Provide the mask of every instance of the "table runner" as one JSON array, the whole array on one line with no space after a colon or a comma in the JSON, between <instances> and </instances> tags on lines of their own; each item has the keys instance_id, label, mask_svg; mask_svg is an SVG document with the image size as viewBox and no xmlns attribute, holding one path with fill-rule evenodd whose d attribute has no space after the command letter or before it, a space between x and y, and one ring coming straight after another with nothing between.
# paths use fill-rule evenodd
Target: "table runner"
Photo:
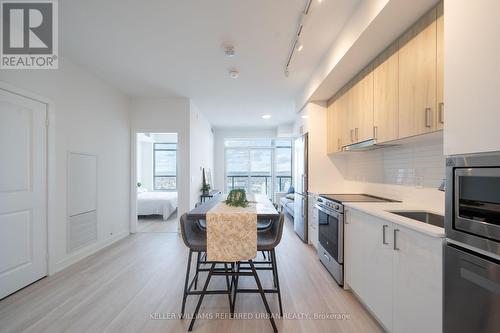
<instances>
[{"instance_id":1,"label":"table runner","mask_svg":"<svg viewBox=\"0 0 500 333\"><path fill-rule=\"evenodd\" d=\"M234 207L226 205L224 201L217 203L206 215L207 229L207 258L209 261L232 262L254 259L257 254L257 215L256 204L251 201L247 207Z\"/></svg>"}]
</instances>

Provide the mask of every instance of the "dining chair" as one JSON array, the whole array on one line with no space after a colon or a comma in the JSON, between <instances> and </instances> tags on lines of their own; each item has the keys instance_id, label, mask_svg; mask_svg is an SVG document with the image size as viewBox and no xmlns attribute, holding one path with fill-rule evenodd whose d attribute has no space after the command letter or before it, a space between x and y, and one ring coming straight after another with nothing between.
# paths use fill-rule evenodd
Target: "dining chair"
<instances>
[{"instance_id":1,"label":"dining chair","mask_svg":"<svg viewBox=\"0 0 500 333\"><path fill-rule=\"evenodd\" d=\"M279 219L273 220L270 227L266 230L258 231L257 236L257 251L270 253L269 260L262 262L253 262L257 265L262 264L269 264L271 267L261 266L257 266L257 270L272 270L273 278L274 289L264 289L264 293L276 293L278 296L279 309L281 318L283 315L283 311L280 286L279 281L279 276L277 267L276 248L281 241L284 227L284 213L280 213ZM236 277L235 286L233 292L233 303L235 303L237 293L255 292L255 289L244 289L238 288L238 280ZM237 263L237 270L249 270L250 268L247 263Z\"/></svg>"},{"instance_id":2,"label":"dining chair","mask_svg":"<svg viewBox=\"0 0 500 333\"><path fill-rule=\"evenodd\" d=\"M188 295L200 295L189 326L188 331L192 331L198 313L205 295L220 294L228 294L228 298L231 312L234 316L236 295L237 292L246 293L259 293L263 302L274 332L278 332L276 324L265 295L267 293L278 293L280 309L280 315L283 316L281 301L281 297L274 249L280 241L283 227L284 215L281 213L279 219L271 223L271 227L257 233L257 247L258 251L270 251L272 264L270 268L261 267L257 268L252 260L234 263L204 261L202 263L211 265L209 269L199 269L199 271L208 271L208 275L201 291L190 291L196 279L193 279L189 284L189 275L192 252L206 252L206 231L200 228L199 224L195 221L190 221L185 213L181 218L181 231L184 242L190 250L186 275L181 314L184 318L185 301ZM275 289L264 289L257 273L257 269L268 269L273 271L273 279L275 282ZM250 276L254 277L258 289L237 289L237 282L240 276ZM207 290L210 282L213 276L226 276L226 282L227 290ZM200 246L196 240L193 245L191 240L197 238L204 240L204 246ZM225 268L217 268L217 264L223 264ZM232 290L235 294L231 297ZM205 233L203 237L199 233ZM259 249L259 242L261 250Z\"/></svg>"},{"instance_id":3,"label":"dining chair","mask_svg":"<svg viewBox=\"0 0 500 333\"><path fill-rule=\"evenodd\" d=\"M202 295L201 291L192 290L194 285L197 283L199 272L200 272L199 265L201 261L200 256L201 253L206 253L207 244L206 235L206 230L201 228L198 222L199 221L187 219L187 214L183 214L180 219L181 231L181 235L184 243L189 249L189 253L186 272L182 304L181 309L181 318L184 318L185 306L188 295ZM229 300L230 308L232 308L231 293L231 288L228 277L226 277L226 284L227 290L216 290L210 291L210 294L227 294ZM190 273L193 253L197 253L198 256L195 275L190 283ZM225 270L229 270L227 264L223 262Z\"/></svg>"}]
</instances>

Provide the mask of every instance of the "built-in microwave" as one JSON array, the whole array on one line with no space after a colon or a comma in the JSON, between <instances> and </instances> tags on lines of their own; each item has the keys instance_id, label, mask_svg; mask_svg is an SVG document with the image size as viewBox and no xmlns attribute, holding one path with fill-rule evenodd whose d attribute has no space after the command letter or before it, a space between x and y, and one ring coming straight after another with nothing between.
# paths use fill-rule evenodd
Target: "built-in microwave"
<instances>
[{"instance_id":1,"label":"built-in microwave","mask_svg":"<svg viewBox=\"0 0 500 333\"><path fill-rule=\"evenodd\" d=\"M488 155L473 155L448 158L446 163L447 167L446 174L446 219L445 226L447 238L475 247L493 254L500 255L500 154L490 154Z\"/></svg>"}]
</instances>

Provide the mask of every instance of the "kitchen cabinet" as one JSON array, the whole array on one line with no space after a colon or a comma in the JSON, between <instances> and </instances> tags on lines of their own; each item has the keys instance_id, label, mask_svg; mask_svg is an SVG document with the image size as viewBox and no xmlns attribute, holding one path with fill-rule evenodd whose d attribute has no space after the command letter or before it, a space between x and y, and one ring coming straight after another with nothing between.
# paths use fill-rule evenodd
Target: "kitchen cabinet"
<instances>
[{"instance_id":1,"label":"kitchen cabinet","mask_svg":"<svg viewBox=\"0 0 500 333\"><path fill-rule=\"evenodd\" d=\"M398 225L393 225L393 232L396 243L395 247L399 250L394 251L393 272L394 289L393 320L393 332L441 332L442 324L442 290L443 244L441 239L425 236L418 232Z\"/></svg>"},{"instance_id":2,"label":"kitchen cabinet","mask_svg":"<svg viewBox=\"0 0 500 333\"><path fill-rule=\"evenodd\" d=\"M437 129L436 121L437 117L436 103L437 49L436 7L422 18L404 34L399 39L399 79L398 83L399 91L399 137L402 138L434 131Z\"/></svg>"},{"instance_id":3,"label":"kitchen cabinet","mask_svg":"<svg viewBox=\"0 0 500 333\"><path fill-rule=\"evenodd\" d=\"M361 213L355 210L348 209L345 214L346 218L345 231L345 242L344 246L346 251L345 260L345 267L346 281L351 289L363 300L363 303L371 309L385 328L390 331L392 328L392 318L393 314L392 303L392 268L393 254L390 245L390 224L382 220Z\"/></svg>"},{"instance_id":4,"label":"kitchen cabinet","mask_svg":"<svg viewBox=\"0 0 500 333\"><path fill-rule=\"evenodd\" d=\"M327 154L332 154L336 152L335 145L334 143L337 132L334 127L337 126L336 122L335 122L333 117L334 109L334 103L333 103L327 107L326 114L326 123L327 143L326 147L327 151Z\"/></svg>"},{"instance_id":5,"label":"kitchen cabinet","mask_svg":"<svg viewBox=\"0 0 500 333\"><path fill-rule=\"evenodd\" d=\"M348 113L349 117L349 122L352 139L352 143L362 142L373 138L373 76L372 65L369 65L355 78L348 95L349 101L349 109Z\"/></svg>"},{"instance_id":6,"label":"kitchen cabinet","mask_svg":"<svg viewBox=\"0 0 500 333\"><path fill-rule=\"evenodd\" d=\"M444 121L443 85L444 77L443 61L444 57L443 30L443 3L440 2L383 52L369 65L345 85L329 102L329 116L327 120L328 144L328 155L342 151L342 147L375 138L377 143L383 143L443 129Z\"/></svg>"},{"instance_id":7,"label":"kitchen cabinet","mask_svg":"<svg viewBox=\"0 0 500 333\"><path fill-rule=\"evenodd\" d=\"M372 312L387 331L408 333L417 332L441 332L442 320L442 238L433 237L413 230L392 222L349 208L346 212L345 237L345 282Z\"/></svg>"},{"instance_id":8,"label":"kitchen cabinet","mask_svg":"<svg viewBox=\"0 0 500 333\"><path fill-rule=\"evenodd\" d=\"M328 154L332 154L341 151L342 143L342 128L343 124L340 115L341 110L339 106L340 102L339 99L335 99L327 108L327 150Z\"/></svg>"},{"instance_id":9,"label":"kitchen cabinet","mask_svg":"<svg viewBox=\"0 0 500 333\"><path fill-rule=\"evenodd\" d=\"M437 90L436 94L437 98L437 129L443 129L444 125L444 13L443 2L440 2L436 8L437 12L436 14L437 46L437 63L436 61L437 69Z\"/></svg>"},{"instance_id":10,"label":"kitchen cabinet","mask_svg":"<svg viewBox=\"0 0 500 333\"><path fill-rule=\"evenodd\" d=\"M398 139L398 123L399 119L398 96L399 91L398 88L398 68L399 64L398 57L398 43L394 43L377 58L374 63L373 80L374 102L374 117L373 121L374 131L374 139L376 139L377 143L381 143Z\"/></svg>"}]
</instances>

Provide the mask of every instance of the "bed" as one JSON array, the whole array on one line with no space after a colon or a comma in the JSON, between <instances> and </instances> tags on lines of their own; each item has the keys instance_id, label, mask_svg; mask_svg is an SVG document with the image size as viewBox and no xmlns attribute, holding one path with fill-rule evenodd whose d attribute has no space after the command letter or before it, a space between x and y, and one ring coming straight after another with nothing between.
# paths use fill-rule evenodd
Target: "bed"
<instances>
[{"instance_id":1,"label":"bed","mask_svg":"<svg viewBox=\"0 0 500 333\"><path fill-rule=\"evenodd\" d=\"M167 220L170 216L177 208L178 203L177 192L139 192L137 199L137 215L163 215L163 220Z\"/></svg>"}]
</instances>

